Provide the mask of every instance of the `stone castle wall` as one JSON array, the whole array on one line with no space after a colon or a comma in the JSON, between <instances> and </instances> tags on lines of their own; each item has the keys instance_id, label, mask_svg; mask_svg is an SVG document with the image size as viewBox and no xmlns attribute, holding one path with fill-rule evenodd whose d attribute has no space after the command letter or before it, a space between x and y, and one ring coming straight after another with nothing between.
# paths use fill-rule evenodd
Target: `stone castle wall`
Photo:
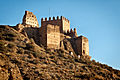
<instances>
[{"instance_id":1,"label":"stone castle wall","mask_svg":"<svg viewBox=\"0 0 120 80\"><path fill-rule=\"evenodd\" d=\"M25 15L24 15L22 24L24 25L28 24L30 26L26 26L28 27L32 26L33 27L39 27L39 25L36 17L32 12L26 11L25 10Z\"/></svg>"},{"instance_id":2,"label":"stone castle wall","mask_svg":"<svg viewBox=\"0 0 120 80\"><path fill-rule=\"evenodd\" d=\"M88 55L89 55L89 46L88 39L86 37L82 37L82 53Z\"/></svg>"},{"instance_id":3,"label":"stone castle wall","mask_svg":"<svg viewBox=\"0 0 120 80\"><path fill-rule=\"evenodd\" d=\"M36 17L32 12L26 11L24 16L23 19L23 23L21 24L19 24L14 28L19 31L19 32L24 31L26 32L28 37L31 38L33 38L36 44L37 43L39 45L43 44L42 45L46 48L44 49L63 49L74 52L78 55L89 55L89 46L88 39L86 37L82 36L80 36L78 37L76 29L74 27L74 30L70 29L70 21L64 17L62 15L60 19L57 15L57 17L56 20L54 16L51 20L51 17L49 17L49 21L47 18L43 19L42 17L41 22L41 27L39 27L38 22Z\"/></svg>"},{"instance_id":4,"label":"stone castle wall","mask_svg":"<svg viewBox=\"0 0 120 80\"><path fill-rule=\"evenodd\" d=\"M47 25L43 25L45 26L40 27L39 31L40 35L40 39L39 39L41 44L46 48L47 48Z\"/></svg>"},{"instance_id":5,"label":"stone castle wall","mask_svg":"<svg viewBox=\"0 0 120 80\"><path fill-rule=\"evenodd\" d=\"M40 37L39 28L33 27L26 27L23 29L27 34L27 35L29 38L33 38L35 42L35 43L39 45L40 43Z\"/></svg>"},{"instance_id":6,"label":"stone castle wall","mask_svg":"<svg viewBox=\"0 0 120 80\"><path fill-rule=\"evenodd\" d=\"M77 51L79 55L89 55L89 46L88 39L87 38L83 36L78 36L80 37L77 37L76 41L75 39L76 47Z\"/></svg>"},{"instance_id":7,"label":"stone castle wall","mask_svg":"<svg viewBox=\"0 0 120 80\"><path fill-rule=\"evenodd\" d=\"M47 46L48 48L59 49L60 47L60 33L59 26L55 25L57 26L48 24L47 27Z\"/></svg>"},{"instance_id":8,"label":"stone castle wall","mask_svg":"<svg viewBox=\"0 0 120 80\"><path fill-rule=\"evenodd\" d=\"M55 25L47 24L49 25L45 25L40 28L40 33L43 35L40 36L40 40L41 44L45 46L47 48L59 49L60 47L60 33L59 26Z\"/></svg>"},{"instance_id":9,"label":"stone castle wall","mask_svg":"<svg viewBox=\"0 0 120 80\"><path fill-rule=\"evenodd\" d=\"M62 17L62 31L60 32L67 33L67 31L70 31L70 21L64 17Z\"/></svg>"},{"instance_id":10,"label":"stone castle wall","mask_svg":"<svg viewBox=\"0 0 120 80\"><path fill-rule=\"evenodd\" d=\"M57 19L56 20L54 16L52 20L50 16L49 19L49 21L47 18L43 19L42 17L41 22L41 27L47 25L47 24L58 25L60 28L60 32L63 33L68 31L66 30L70 30L70 21L64 17L62 15L60 19L57 15Z\"/></svg>"},{"instance_id":11,"label":"stone castle wall","mask_svg":"<svg viewBox=\"0 0 120 80\"><path fill-rule=\"evenodd\" d=\"M72 29L69 31L67 31L67 34L65 34L73 38L74 38L78 37L77 32L75 27L73 32L73 29Z\"/></svg>"}]
</instances>

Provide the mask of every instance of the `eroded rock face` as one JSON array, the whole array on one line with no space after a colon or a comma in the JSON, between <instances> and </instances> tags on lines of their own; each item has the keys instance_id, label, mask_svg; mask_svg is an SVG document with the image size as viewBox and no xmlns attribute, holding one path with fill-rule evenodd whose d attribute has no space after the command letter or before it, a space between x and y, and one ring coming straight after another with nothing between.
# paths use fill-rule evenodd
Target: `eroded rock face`
<instances>
[{"instance_id":1,"label":"eroded rock face","mask_svg":"<svg viewBox=\"0 0 120 80\"><path fill-rule=\"evenodd\" d=\"M8 80L9 78L9 74L7 69L3 68L0 66L0 80Z\"/></svg>"},{"instance_id":2,"label":"eroded rock face","mask_svg":"<svg viewBox=\"0 0 120 80\"><path fill-rule=\"evenodd\" d=\"M20 71L17 65L16 65L10 69L9 70L9 75L10 73L9 78L11 80L23 80L23 79L21 75ZM14 65L13 63L12 65Z\"/></svg>"},{"instance_id":3,"label":"eroded rock face","mask_svg":"<svg viewBox=\"0 0 120 80\"><path fill-rule=\"evenodd\" d=\"M21 75L20 71L17 65L13 63L10 62L8 56L7 56L4 54L0 53L0 80L23 80L22 76Z\"/></svg>"},{"instance_id":4,"label":"eroded rock face","mask_svg":"<svg viewBox=\"0 0 120 80\"><path fill-rule=\"evenodd\" d=\"M74 52L74 50L73 49L70 41L66 39L63 40L64 47L66 50Z\"/></svg>"}]
</instances>

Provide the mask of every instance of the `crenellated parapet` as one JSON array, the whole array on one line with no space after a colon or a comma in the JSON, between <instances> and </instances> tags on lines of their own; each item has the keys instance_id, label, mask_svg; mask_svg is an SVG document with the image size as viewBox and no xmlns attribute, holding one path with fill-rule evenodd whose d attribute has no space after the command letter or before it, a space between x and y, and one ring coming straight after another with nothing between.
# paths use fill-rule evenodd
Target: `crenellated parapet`
<instances>
[{"instance_id":1,"label":"crenellated parapet","mask_svg":"<svg viewBox=\"0 0 120 80\"><path fill-rule=\"evenodd\" d=\"M60 32L62 33L66 33L68 29L69 31L70 29L70 21L66 18L62 16L60 18L59 16L55 17L54 16L52 17L46 18L48 17L44 18L41 18L41 27L43 27L49 24L56 25L58 25L60 28Z\"/></svg>"},{"instance_id":2,"label":"crenellated parapet","mask_svg":"<svg viewBox=\"0 0 120 80\"><path fill-rule=\"evenodd\" d=\"M60 18L59 16L55 17L54 16L52 17L46 18L48 17L44 18L41 18L41 21L52 21L63 20L69 23L71 22L66 18L62 16Z\"/></svg>"},{"instance_id":3,"label":"crenellated parapet","mask_svg":"<svg viewBox=\"0 0 120 80\"><path fill-rule=\"evenodd\" d=\"M69 30L71 31L67 30L67 35L71 36L72 37L78 37L77 32L75 27L74 30L72 29Z\"/></svg>"},{"instance_id":4,"label":"crenellated parapet","mask_svg":"<svg viewBox=\"0 0 120 80\"><path fill-rule=\"evenodd\" d=\"M46 18L48 17L44 18L41 18L41 22L44 21L51 21L55 20L55 21L58 20L59 20L59 16L58 15L56 20L55 18L56 17L52 17Z\"/></svg>"},{"instance_id":5,"label":"crenellated parapet","mask_svg":"<svg viewBox=\"0 0 120 80\"><path fill-rule=\"evenodd\" d=\"M63 16L61 16L61 19L69 23L71 22L66 18Z\"/></svg>"}]
</instances>

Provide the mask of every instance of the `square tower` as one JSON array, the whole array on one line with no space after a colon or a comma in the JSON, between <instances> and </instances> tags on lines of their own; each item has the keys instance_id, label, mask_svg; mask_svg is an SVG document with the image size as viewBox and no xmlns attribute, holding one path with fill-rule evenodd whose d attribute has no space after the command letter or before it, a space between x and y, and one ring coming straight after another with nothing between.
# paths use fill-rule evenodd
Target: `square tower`
<instances>
[{"instance_id":1,"label":"square tower","mask_svg":"<svg viewBox=\"0 0 120 80\"><path fill-rule=\"evenodd\" d=\"M55 25L48 24L40 28L41 37L40 38L40 42L43 44L41 45L45 45L43 46L47 49L51 48L49 49L59 49L60 47L60 33L59 26Z\"/></svg>"},{"instance_id":2,"label":"square tower","mask_svg":"<svg viewBox=\"0 0 120 80\"><path fill-rule=\"evenodd\" d=\"M80 36L76 38L76 41L75 41L78 54L79 55L89 55L89 46L88 39L87 38L83 36Z\"/></svg>"},{"instance_id":3,"label":"square tower","mask_svg":"<svg viewBox=\"0 0 120 80\"><path fill-rule=\"evenodd\" d=\"M52 20L50 16L48 21L47 18L43 19L42 17L41 22L41 27L46 25L49 24L54 25L58 25L60 28L60 33L67 33L67 31L70 31L70 21L64 17L62 15L60 19L59 19L58 15L56 20L54 16Z\"/></svg>"}]
</instances>

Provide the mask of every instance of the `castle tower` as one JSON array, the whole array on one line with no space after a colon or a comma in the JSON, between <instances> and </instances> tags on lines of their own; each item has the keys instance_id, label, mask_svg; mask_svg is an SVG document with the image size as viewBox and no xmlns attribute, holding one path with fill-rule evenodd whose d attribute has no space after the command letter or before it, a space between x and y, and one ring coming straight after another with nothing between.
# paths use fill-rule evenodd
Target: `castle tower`
<instances>
[{"instance_id":1,"label":"castle tower","mask_svg":"<svg viewBox=\"0 0 120 80\"><path fill-rule=\"evenodd\" d=\"M40 31L41 35L40 40L41 44L44 45L45 48L47 49L51 48L49 49L59 49L60 47L60 31L59 26L55 25L47 24L49 25L43 26L45 27L40 27Z\"/></svg>"},{"instance_id":2,"label":"castle tower","mask_svg":"<svg viewBox=\"0 0 120 80\"><path fill-rule=\"evenodd\" d=\"M55 20L55 17L51 18L50 16L48 21L47 18L43 19L42 17L41 22L41 27L43 27L49 24L56 25L58 25L60 28L60 33L67 33L68 30L70 30L70 21L64 17L62 15L60 19L57 15L57 18Z\"/></svg>"},{"instance_id":3,"label":"castle tower","mask_svg":"<svg viewBox=\"0 0 120 80\"><path fill-rule=\"evenodd\" d=\"M87 38L83 36L80 36L76 38L76 41L75 41L78 54L79 55L85 55L83 56L89 55L89 46L88 39Z\"/></svg>"},{"instance_id":4,"label":"castle tower","mask_svg":"<svg viewBox=\"0 0 120 80\"><path fill-rule=\"evenodd\" d=\"M29 28L30 26L33 27L39 27L39 25L36 17L32 12L26 11L25 12L25 16L24 14L22 24L24 25L28 25Z\"/></svg>"}]
</instances>

